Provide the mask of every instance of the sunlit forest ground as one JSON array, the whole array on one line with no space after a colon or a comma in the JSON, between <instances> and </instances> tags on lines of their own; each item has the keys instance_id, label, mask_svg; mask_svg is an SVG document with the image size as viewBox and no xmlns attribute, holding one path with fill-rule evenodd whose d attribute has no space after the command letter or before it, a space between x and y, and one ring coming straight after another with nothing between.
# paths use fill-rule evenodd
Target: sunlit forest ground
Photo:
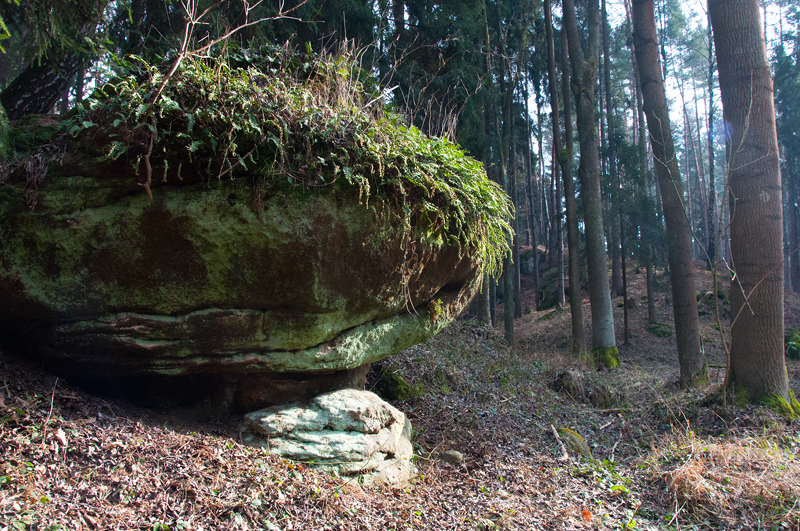
<instances>
[{"instance_id":1,"label":"sunlit forest ground","mask_svg":"<svg viewBox=\"0 0 800 531\"><path fill-rule=\"evenodd\" d=\"M795 457L800 441L798 426L757 405L739 409L717 391L725 376L725 356L715 318L709 273L699 272L702 337L712 383L687 392L677 387L678 367L667 279L659 277L656 304L658 327L648 327L644 271L632 266L628 270L631 335L628 344L620 347L621 368L598 371L592 362L571 357L569 308L535 312L528 302L510 348L497 331L463 318L431 340L392 357L372 369L370 385L386 370L401 374L418 395L393 403L411 417L419 473L412 485L402 488L369 488L239 444L235 419L224 425L189 424L180 418L89 395L4 354L0 360L0 529L146 529L150 530L267 529L293 530L484 529L794 529L800 528L800 468ZM800 325L800 299L787 294L786 326ZM790 385L800 392L800 362L787 360ZM618 342L623 341L621 296L614 299ZM464 457L459 463L444 462L440 457L442 450L456 450ZM724 332L730 319L727 297L719 299ZM532 301L528 278L523 279L524 300Z\"/></svg>"}]
</instances>

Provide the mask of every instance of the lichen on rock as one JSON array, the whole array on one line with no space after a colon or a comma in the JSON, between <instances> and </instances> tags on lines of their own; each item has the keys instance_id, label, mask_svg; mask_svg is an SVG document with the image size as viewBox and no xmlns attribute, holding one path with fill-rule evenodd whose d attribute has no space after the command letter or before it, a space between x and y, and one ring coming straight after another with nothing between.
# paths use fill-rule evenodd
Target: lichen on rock
<instances>
[{"instance_id":1,"label":"lichen on rock","mask_svg":"<svg viewBox=\"0 0 800 531\"><path fill-rule=\"evenodd\" d=\"M399 485L407 483L416 470L412 460L413 452L410 440L411 425L404 414L369 391L346 389L320 395L309 402L272 407L246 414L241 433L242 439L246 444L265 447L281 456L349 476L360 476L364 483L380 485Z\"/></svg>"}]
</instances>

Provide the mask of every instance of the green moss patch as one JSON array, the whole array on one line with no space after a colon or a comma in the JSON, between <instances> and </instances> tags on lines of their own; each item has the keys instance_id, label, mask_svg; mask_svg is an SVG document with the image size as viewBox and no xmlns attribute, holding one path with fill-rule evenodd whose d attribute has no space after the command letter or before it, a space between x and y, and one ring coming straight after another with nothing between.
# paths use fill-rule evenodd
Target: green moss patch
<instances>
[{"instance_id":1,"label":"green moss patch","mask_svg":"<svg viewBox=\"0 0 800 531\"><path fill-rule=\"evenodd\" d=\"M796 415L795 411L789 401L785 398L779 395L771 394L760 398L757 403L768 408L782 416L788 419L794 419ZM794 399L792 399L793 402L798 402Z\"/></svg>"},{"instance_id":2,"label":"green moss patch","mask_svg":"<svg viewBox=\"0 0 800 531\"><path fill-rule=\"evenodd\" d=\"M648 331L657 337L663 338L672 336L673 332L672 328L668 324L660 323L656 322L648 326Z\"/></svg>"},{"instance_id":3,"label":"green moss patch","mask_svg":"<svg viewBox=\"0 0 800 531\"><path fill-rule=\"evenodd\" d=\"M389 401L400 401L418 397L422 395L424 391L424 387L421 383L415 386L409 384L398 370L390 368L384 371L376 384L375 389L380 396Z\"/></svg>"},{"instance_id":4,"label":"green moss patch","mask_svg":"<svg viewBox=\"0 0 800 531\"><path fill-rule=\"evenodd\" d=\"M609 368L616 368L620 366L620 359L618 349L615 345L612 347L596 347L592 352L595 362Z\"/></svg>"},{"instance_id":5,"label":"green moss patch","mask_svg":"<svg viewBox=\"0 0 800 531\"><path fill-rule=\"evenodd\" d=\"M567 447L575 453L580 455L587 459L592 460L594 459L589 447L580 434L570 428L559 427L557 430L558 434Z\"/></svg>"},{"instance_id":6,"label":"green moss patch","mask_svg":"<svg viewBox=\"0 0 800 531\"><path fill-rule=\"evenodd\" d=\"M266 197L276 188L300 186L319 194L351 189L365 206L396 216L403 227L445 237L448 244L458 245L462 253L476 253L490 274L497 275L509 244L511 204L501 187L487 178L484 167L446 139L431 138L404 124L402 117L384 109L382 93L350 56L317 56L270 45L257 49L227 50L221 55L185 58L173 75L169 76L174 60L152 65L135 56L119 63L115 79L93 93L62 125L62 131L96 156L94 162L127 161L139 171L140 178L154 188L161 180L180 181L190 167L212 180L249 175ZM150 168L151 184L144 167Z\"/></svg>"}]
</instances>

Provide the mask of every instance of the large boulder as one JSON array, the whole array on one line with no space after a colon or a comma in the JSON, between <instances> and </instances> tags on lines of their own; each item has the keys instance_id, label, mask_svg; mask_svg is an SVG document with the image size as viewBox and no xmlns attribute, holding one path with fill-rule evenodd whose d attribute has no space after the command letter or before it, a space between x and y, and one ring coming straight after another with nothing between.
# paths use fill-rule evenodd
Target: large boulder
<instances>
[{"instance_id":1,"label":"large boulder","mask_svg":"<svg viewBox=\"0 0 800 531\"><path fill-rule=\"evenodd\" d=\"M152 201L136 189L133 175L120 172L97 178L78 174L52 175L39 190L38 209L31 211L21 196L8 189L0 192L0 324L4 338L42 357L52 370L85 380L98 380L115 386L128 385L143 376L193 376L195 392L207 390L228 374L237 378L238 402L244 409L286 400L286 393L269 381L308 379L308 374L327 375L357 368L427 339L458 314L475 293L479 262L438 237L416 234L412 252L403 247L403 234L390 215L381 216L358 202L356 195L289 191L267 198L260 209L253 209L253 190L247 178L157 187Z\"/></svg>"},{"instance_id":2,"label":"large boulder","mask_svg":"<svg viewBox=\"0 0 800 531\"><path fill-rule=\"evenodd\" d=\"M428 139L363 102L342 111L336 93L324 102L319 95L332 75L324 64L302 69L302 79L292 81L291 72L271 77L251 66L203 69L199 59L185 62L161 93L158 66L128 74L55 126L31 120L12 126L10 143L13 155L0 182L0 346L40 359L46 368L70 378L155 405L209 402L211 409L247 411L361 383L368 364L429 338L456 316L475 294L481 269L496 263L506 239L508 200L475 163L446 141ZM160 93L151 115L142 103ZM202 108L209 88L224 88ZM220 71L222 77L209 81L206 75Z\"/></svg>"},{"instance_id":3,"label":"large boulder","mask_svg":"<svg viewBox=\"0 0 800 531\"><path fill-rule=\"evenodd\" d=\"M407 483L416 471L412 458L413 451L410 439L411 425L404 414L369 391L346 389L323 394L306 403L298 403L282 406L275 406L246 414L241 431L242 441L246 444L265 447L281 456L337 472L341 475L360 476L363 483L395 486Z\"/></svg>"}]
</instances>

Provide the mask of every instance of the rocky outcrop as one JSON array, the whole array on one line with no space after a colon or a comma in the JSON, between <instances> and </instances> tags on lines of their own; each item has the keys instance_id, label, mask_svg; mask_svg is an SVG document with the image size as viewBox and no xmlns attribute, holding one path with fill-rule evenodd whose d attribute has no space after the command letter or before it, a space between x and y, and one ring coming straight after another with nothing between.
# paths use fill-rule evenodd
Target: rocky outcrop
<instances>
[{"instance_id":1,"label":"rocky outcrop","mask_svg":"<svg viewBox=\"0 0 800 531\"><path fill-rule=\"evenodd\" d=\"M346 389L320 395L308 403L272 407L247 414L241 431L242 439L247 445L260 445L284 457L335 471L340 475L359 476L364 483L382 485L398 485L406 483L415 472L410 437L411 425L402 412L383 401L373 392Z\"/></svg>"},{"instance_id":2,"label":"rocky outcrop","mask_svg":"<svg viewBox=\"0 0 800 531\"><path fill-rule=\"evenodd\" d=\"M245 410L311 395L360 379L358 368L429 338L458 313L474 294L479 263L456 246L420 231L407 240L393 212L360 204L356 193L316 192L291 187L271 191L267 198L247 177L192 183L184 168L183 182L171 176L154 189L152 202L136 185L131 169L109 168L82 176L79 166L52 171L38 191L38 208L30 210L22 194L10 188L0 190L0 332L3 343L38 357L54 372L161 402L202 398L224 384L233 404Z\"/></svg>"}]
</instances>

